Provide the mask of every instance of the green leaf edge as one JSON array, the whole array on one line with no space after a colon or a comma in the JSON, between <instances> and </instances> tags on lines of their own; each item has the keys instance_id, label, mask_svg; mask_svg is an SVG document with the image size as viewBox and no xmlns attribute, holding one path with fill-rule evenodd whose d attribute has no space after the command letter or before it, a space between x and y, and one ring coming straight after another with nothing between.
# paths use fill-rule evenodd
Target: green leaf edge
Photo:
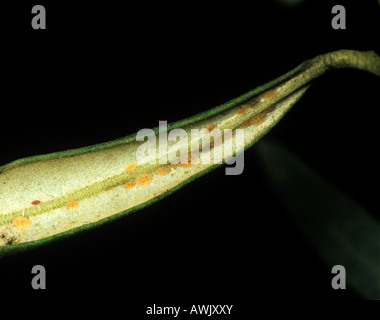
<instances>
[{"instance_id":1,"label":"green leaf edge","mask_svg":"<svg viewBox=\"0 0 380 320\"><path fill-rule=\"evenodd\" d=\"M246 93L223 104L185 119L169 124L167 129L170 130L191 124L198 121L206 119L206 118L234 107L239 104L242 103L276 85L295 74L302 68L304 64L300 64L299 66L278 78L249 91ZM46 154L33 156L20 159L11 162L0 167L0 173L7 169L11 168L17 165L28 163L35 161L45 160L78 155L83 153L105 149L128 143L132 141L136 141L137 132L132 134L115 140L89 146ZM159 126L152 129L157 135L159 131Z\"/></svg>"}]
</instances>

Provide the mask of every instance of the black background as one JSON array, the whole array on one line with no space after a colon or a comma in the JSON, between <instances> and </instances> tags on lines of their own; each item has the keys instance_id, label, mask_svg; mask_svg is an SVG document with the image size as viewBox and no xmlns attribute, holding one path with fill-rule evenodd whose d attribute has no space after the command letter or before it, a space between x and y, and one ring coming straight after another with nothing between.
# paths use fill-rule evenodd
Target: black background
<instances>
[{"instance_id":1,"label":"black background","mask_svg":"<svg viewBox=\"0 0 380 320\"><path fill-rule=\"evenodd\" d=\"M186 3L175 5L141 3L123 6L109 2L80 5L76 2L32 2L9 9L2 48L3 54L1 104L1 144L0 165L23 157L81 147L120 138L144 128L157 126L159 120L176 121L223 103L290 70L301 62L316 55L338 49L379 50L380 7L376 0L364 2L306 1L299 6L287 7L273 1L241 5L229 2L209 6ZM127 314L137 314L136 319L143 318L147 306L158 305L188 307L194 304L233 304L235 313L244 314L262 301L273 300L360 299L351 289L334 291L331 287L331 266L325 265L291 220L271 189L265 184L255 147L245 153L245 170L241 176L226 176L223 168L219 168L152 206L94 230L82 233L56 244L1 260L1 291L24 293L30 298L66 297L71 306L79 303L78 297L91 297L95 307L107 296ZM281 122L265 138L285 145L318 172L374 214L378 213L377 181L379 176L377 149L378 128L375 113L378 108L379 79L370 74L353 70L341 70L322 76ZM47 290L36 292L30 286L32 267L38 263L47 268ZM31 7L36 4L44 4L47 12L47 30L31 29ZM347 30L333 30L331 8L336 4L344 4L347 14Z\"/></svg>"}]
</instances>

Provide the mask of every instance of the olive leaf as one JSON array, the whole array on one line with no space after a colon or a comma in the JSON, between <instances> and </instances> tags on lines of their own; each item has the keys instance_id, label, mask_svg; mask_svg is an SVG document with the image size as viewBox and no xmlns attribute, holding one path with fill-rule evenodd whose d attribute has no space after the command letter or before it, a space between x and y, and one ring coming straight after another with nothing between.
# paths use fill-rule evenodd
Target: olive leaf
<instances>
[{"instance_id":1,"label":"olive leaf","mask_svg":"<svg viewBox=\"0 0 380 320\"><path fill-rule=\"evenodd\" d=\"M331 69L344 68L355 68L371 72L380 76L380 58L373 52L362 52L350 50L342 50L321 55L306 61L284 75L220 106L168 126L153 128L142 140L139 133L110 142L78 149L37 156L18 160L0 167L0 255L21 250L72 234L78 231L91 228L148 205L177 190L186 184L227 161L234 155L241 154L268 132L306 91L311 81ZM142 148L152 142L158 152L148 153L149 161L140 161L138 156ZM168 139L163 147L158 137L170 135L176 136L178 129L191 139ZM193 137L192 132L197 128L199 136Z\"/></svg>"}]
</instances>

